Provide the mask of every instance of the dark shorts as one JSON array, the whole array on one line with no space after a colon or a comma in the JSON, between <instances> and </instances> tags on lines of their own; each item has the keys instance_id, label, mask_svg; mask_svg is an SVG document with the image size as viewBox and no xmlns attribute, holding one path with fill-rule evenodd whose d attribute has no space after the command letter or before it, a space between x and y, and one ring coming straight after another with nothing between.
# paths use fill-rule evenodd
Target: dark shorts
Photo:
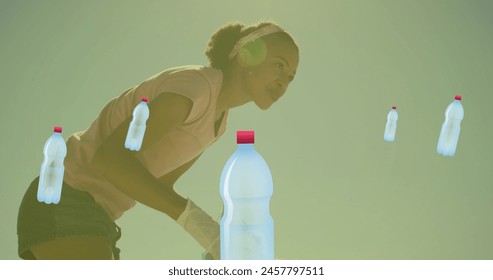
<instances>
[{"instance_id":1,"label":"dark shorts","mask_svg":"<svg viewBox=\"0 0 493 280\"><path fill-rule=\"evenodd\" d=\"M116 246L117 241L121 235L120 229L108 215L105 211L93 198L89 193L77 190L64 183L61 198L59 204L48 204L42 203L37 201L38 177L31 184L25 194L19 209L17 226L18 242L18 254L21 259L36 259L30 249L33 246L41 243L59 238L67 237L84 236L101 237L105 239L112 245L114 258L119 259L120 251Z\"/></svg>"}]
</instances>

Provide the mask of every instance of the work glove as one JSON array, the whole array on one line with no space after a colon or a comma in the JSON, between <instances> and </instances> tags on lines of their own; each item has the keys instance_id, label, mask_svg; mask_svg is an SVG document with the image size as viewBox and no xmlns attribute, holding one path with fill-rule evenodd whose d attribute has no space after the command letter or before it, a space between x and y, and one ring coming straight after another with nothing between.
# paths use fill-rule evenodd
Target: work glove
<instances>
[{"instance_id":1,"label":"work glove","mask_svg":"<svg viewBox=\"0 0 493 280\"><path fill-rule=\"evenodd\" d=\"M182 214L178 218L176 222L186 230L206 251L213 259L218 260L220 259L220 233L219 224L215 221L192 201L188 198L186 207Z\"/></svg>"}]
</instances>

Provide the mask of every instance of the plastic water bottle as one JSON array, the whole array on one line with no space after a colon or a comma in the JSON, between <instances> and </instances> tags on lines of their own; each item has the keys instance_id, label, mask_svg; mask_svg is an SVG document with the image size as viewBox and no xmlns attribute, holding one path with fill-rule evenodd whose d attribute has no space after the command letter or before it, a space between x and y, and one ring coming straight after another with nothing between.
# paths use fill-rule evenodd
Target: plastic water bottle
<instances>
[{"instance_id":1,"label":"plastic water bottle","mask_svg":"<svg viewBox=\"0 0 493 280\"><path fill-rule=\"evenodd\" d=\"M224 204L224 212L220 222L220 256L222 260L274 260L274 224L270 212L269 204L273 189L272 177L268 166L263 158L254 148L254 131L237 131L237 148L227 162L222 172L220 182L220 191Z\"/></svg>"},{"instance_id":2,"label":"plastic water bottle","mask_svg":"<svg viewBox=\"0 0 493 280\"><path fill-rule=\"evenodd\" d=\"M126 138L125 144L125 148L135 151L140 151L146 128L146 122L149 117L149 109L147 105L147 98L143 97L141 101L135 108L133 112L133 118L129 126Z\"/></svg>"},{"instance_id":3,"label":"plastic water bottle","mask_svg":"<svg viewBox=\"0 0 493 280\"><path fill-rule=\"evenodd\" d=\"M61 196L64 172L64 161L67 151L66 143L61 134L63 128L59 127L54 127L54 133L45 143L43 151L44 155L44 161L42 162L38 186L37 198L39 202L43 202L47 204L58 204L60 200Z\"/></svg>"},{"instance_id":4,"label":"plastic water bottle","mask_svg":"<svg viewBox=\"0 0 493 280\"><path fill-rule=\"evenodd\" d=\"M438 142L437 149L437 153L444 156L448 156L452 157L455 153L458 141L461 128L460 124L464 116L464 110L462 106L461 101L462 97L460 95L456 95L454 100L447 108L445 114L445 120L442 126Z\"/></svg>"},{"instance_id":5,"label":"plastic water bottle","mask_svg":"<svg viewBox=\"0 0 493 280\"><path fill-rule=\"evenodd\" d=\"M392 110L388 113L387 117L387 121L384 134L384 140L388 142L393 142L395 139L396 130L397 126L398 114L396 110L396 106L392 106Z\"/></svg>"}]
</instances>

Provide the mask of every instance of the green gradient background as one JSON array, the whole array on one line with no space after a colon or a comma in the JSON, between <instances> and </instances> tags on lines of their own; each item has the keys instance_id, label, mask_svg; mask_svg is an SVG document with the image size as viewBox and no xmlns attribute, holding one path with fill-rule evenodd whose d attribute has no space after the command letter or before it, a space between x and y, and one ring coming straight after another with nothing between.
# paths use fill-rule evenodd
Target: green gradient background
<instances>
[{"instance_id":1,"label":"green gradient background","mask_svg":"<svg viewBox=\"0 0 493 280\"><path fill-rule=\"evenodd\" d=\"M270 166L276 184L271 206L275 224L276 256L282 259L493 259L493 129L492 120L493 96L491 92L493 73L493 1L420 0L302 1L258 0L238 1L13 1L0 0L0 82L3 107L0 111L0 170L3 183L0 189L0 259L16 259L16 221L18 205L30 181L39 174L43 146L54 125L63 125L65 136L88 127L105 103L129 87L166 68L186 64L207 64L203 51L211 34L224 23L236 20L251 24L263 19L274 19L297 39L302 52L297 76L285 97L266 112L250 104L231 111L227 133L177 183L178 193L190 197L215 217L219 215L222 202L218 193L219 177L224 164L235 148L235 130L256 129L257 147ZM123 227L123 236L119 244L124 259L199 259L203 249L168 217L138 204L117 222ZM439 156L435 151L445 109L457 93L462 94L465 117L456 155L452 159ZM393 104L398 106L399 118L396 143L383 142L383 133L387 114Z\"/></svg>"}]
</instances>

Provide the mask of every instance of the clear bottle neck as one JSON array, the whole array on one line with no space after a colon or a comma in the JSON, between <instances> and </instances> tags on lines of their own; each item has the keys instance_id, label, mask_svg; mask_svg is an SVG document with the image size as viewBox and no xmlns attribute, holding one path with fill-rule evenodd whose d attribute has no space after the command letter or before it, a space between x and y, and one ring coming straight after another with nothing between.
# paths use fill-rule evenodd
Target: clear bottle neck
<instances>
[{"instance_id":1,"label":"clear bottle neck","mask_svg":"<svg viewBox=\"0 0 493 280\"><path fill-rule=\"evenodd\" d=\"M241 143L243 144L237 144L237 149L240 150L245 150L243 151L250 150L254 150L254 144L247 144Z\"/></svg>"}]
</instances>

